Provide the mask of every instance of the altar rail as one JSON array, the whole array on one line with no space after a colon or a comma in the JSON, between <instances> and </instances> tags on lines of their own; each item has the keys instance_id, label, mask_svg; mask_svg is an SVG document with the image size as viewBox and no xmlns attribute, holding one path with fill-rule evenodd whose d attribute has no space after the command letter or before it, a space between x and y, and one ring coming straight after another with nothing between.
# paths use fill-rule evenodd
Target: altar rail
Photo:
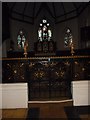
<instances>
[{"instance_id":1,"label":"altar rail","mask_svg":"<svg viewBox=\"0 0 90 120\"><path fill-rule=\"evenodd\" d=\"M24 82L28 82L29 94L29 100L37 100L41 98L44 99L49 99L49 100L53 98L66 98L64 97L70 98L72 97L71 92L71 81L78 80L90 80L90 56L61 56L55 57L51 56L53 57L39 57L21 58L3 58L2 61L2 82L5 83L11 83Z\"/></svg>"}]
</instances>

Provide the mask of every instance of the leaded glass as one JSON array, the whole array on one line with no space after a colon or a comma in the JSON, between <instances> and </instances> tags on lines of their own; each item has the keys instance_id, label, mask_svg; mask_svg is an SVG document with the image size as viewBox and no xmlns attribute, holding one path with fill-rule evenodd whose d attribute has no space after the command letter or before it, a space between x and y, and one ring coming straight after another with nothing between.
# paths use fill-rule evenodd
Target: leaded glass
<instances>
[{"instance_id":1,"label":"leaded glass","mask_svg":"<svg viewBox=\"0 0 90 120\"><path fill-rule=\"evenodd\" d=\"M23 30L20 30L18 35L17 38L18 44L18 48L22 49L21 48L23 49L24 48L24 44L26 40L26 38L24 34Z\"/></svg>"},{"instance_id":2,"label":"leaded glass","mask_svg":"<svg viewBox=\"0 0 90 120\"><path fill-rule=\"evenodd\" d=\"M41 41L50 41L52 38L52 32L50 28L49 23L48 24L46 19L43 19L39 26L38 33L38 40Z\"/></svg>"},{"instance_id":3,"label":"leaded glass","mask_svg":"<svg viewBox=\"0 0 90 120\"><path fill-rule=\"evenodd\" d=\"M65 47L69 47L72 43L72 34L70 29L68 28L67 27L64 39L64 43Z\"/></svg>"}]
</instances>

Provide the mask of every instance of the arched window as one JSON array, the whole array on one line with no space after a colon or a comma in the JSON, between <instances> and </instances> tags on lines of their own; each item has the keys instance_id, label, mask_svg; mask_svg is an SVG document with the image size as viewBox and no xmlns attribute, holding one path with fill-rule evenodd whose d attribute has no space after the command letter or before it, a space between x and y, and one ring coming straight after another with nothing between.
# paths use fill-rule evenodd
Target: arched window
<instances>
[{"instance_id":1,"label":"arched window","mask_svg":"<svg viewBox=\"0 0 90 120\"><path fill-rule=\"evenodd\" d=\"M26 38L24 34L24 31L22 30L20 30L17 37L18 44L18 48L23 49L24 48L24 44L26 40Z\"/></svg>"},{"instance_id":2,"label":"arched window","mask_svg":"<svg viewBox=\"0 0 90 120\"><path fill-rule=\"evenodd\" d=\"M70 28L67 28L65 34L64 41L64 45L65 47L69 47L72 43L73 42L72 39L72 34Z\"/></svg>"},{"instance_id":3,"label":"arched window","mask_svg":"<svg viewBox=\"0 0 90 120\"><path fill-rule=\"evenodd\" d=\"M38 33L38 40L41 41L50 41L52 38L52 32L50 28L50 26L46 19L43 19L40 24L39 26Z\"/></svg>"}]
</instances>

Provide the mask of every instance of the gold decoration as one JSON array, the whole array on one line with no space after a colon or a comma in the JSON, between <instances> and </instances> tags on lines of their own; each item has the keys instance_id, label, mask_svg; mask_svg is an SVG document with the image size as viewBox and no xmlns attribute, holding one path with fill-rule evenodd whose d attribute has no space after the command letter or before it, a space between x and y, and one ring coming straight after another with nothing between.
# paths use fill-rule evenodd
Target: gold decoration
<instances>
[{"instance_id":1,"label":"gold decoration","mask_svg":"<svg viewBox=\"0 0 90 120\"><path fill-rule=\"evenodd\" d=\"M78 72L77 74L76 72L75 77L76 78L80 77Z\"/></svg>"},{"instance_id":2,"label":"gold decoration","mask_svg":"<svg viewBox=\"0 0 90 120\"><path fill-rule=\"evenodd\" d=\"M21 67L25 64L23 63L19 66Z\"/></svg>"},{"instance_id":3,"label":"gold decoration","mask_svg":"<svg viewBox=\"0 0 90 120\"><path fill-rule=\"evenodd\" d=\"M17 72L17 70L14 70L15 75Z\"/></svg>"},{"instance_id":4,"label":"gold decoration","mask_svg":"<svg viewBox=\"0 0 90 120\"><path fill-rule=\"evenodd\" d=\"M71 66L70 65L69 61L67 61L63 63L67 66Z\"/></svg>"},{"instance_id":5,"label":"gold decoration","mask_svg":"<svg viewBox=\"0 0 90 120\"><path fill-rule=\"evenodd\" d=\"M55 72L58 77L64 77L65 72L63 71L57 71L59 72Z\"/></svg>"},{"instance_id":6,"label":"gold decoration","mask_svg":"<svg viewBox=\"0 0 90 120\"><path fill-rule=\"evenodd\" d=\"M25 59L27 56L27 51L28 43L29 42L25 41L24 46L24 51Z\"/></svg>"},{"instance_id":7,"label":"gold decoration","mask_svg":"<svg viewBox=\"0 0 90 120\"><path fill-rule=\"evenodd\" d=\"M72 42L70 46L71 48L71 55L73 56L75 52L74 51L74 47Z\"/></svg>"},{"instance_id":8,"label":"gold decoration","mask_svg":"<svg viewBox=\"0 0 90 120\"><path fill-rule=\"evenodd\" d=\"M29 67L32 67L36 64L32 62L31 62L29 65Z\"/></svg>"},{"instance_id":9,"label":"gold decoration","mask_svg":"<svg viewBox=\"0 0 90 120\"><path fill-rule=\"evenodd\" d=\"M52 67L56 65L58 63L54 62L51 62L50 65Z\"/></svg>"},{"instance_id":10,"label":"gold decoration","mask_svg":"<svg viewBox=\"0 0 90 120\"><path fill-rule=\"evenodd\" d=\"M41 78L45 76L45 75L44 71L38 71L34 73L34 76L38 78Z\"/></svg>"},{"instance_id":11,"label":"gold decoration","mask_svg":"<svg viewBox=\"0 0 90 120\"><path fill-rule=\"evenodd\" d=\"M83 66L82 71L85 71L85 68Z\"/></svg>"},{"instance_id":12,"label":"gold decoration","mask_svg":"<svg viewBox=\"0 0 90 120\"><path fill-rule=\"evenodd\" d=\"M77 65L79 64L77 61L73 62Z\"/></svg>"}]
</instances>

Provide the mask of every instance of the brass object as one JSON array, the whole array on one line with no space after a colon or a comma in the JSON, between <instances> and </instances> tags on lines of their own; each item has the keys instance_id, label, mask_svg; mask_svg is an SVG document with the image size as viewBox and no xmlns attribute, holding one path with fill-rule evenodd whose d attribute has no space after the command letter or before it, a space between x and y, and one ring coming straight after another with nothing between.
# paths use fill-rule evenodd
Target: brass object
<instances>
[{"instance_id":1,"label":"brass object","mask_svg":"<svg viewBox=\"0 0 90 120\"><path fill-rule=\"evenodd\" d=\"M27 51L28 43L29 42L25 41L24 46L24 53L26 59L27 57Z\"/></svg>"},{"instance_id":2,"label":"brass object","mask_svg":"<svg viewBox=\"0 0 90 120\"><path fill-rule=\"evenodd\" d=\"M75 52L74 51L74 47L72 42L70 46L71 48L71 55L73 56Z\"/></svg>"},{"instance_id":3,"label":"brass object","mask_svg":"<svg viewBox=\"0 0 90 120\"><path fill-rule=\"evenodd\" d=\"M12 60L10 61L15 60L27 60L25 59L32 60L47 60L48 58L48 57L30 57L26 58L0 58L0 60ZM90 58L90 55L77 55L73 56L56 56L52 57L54 56L49 57L51 59L61 59L66 58L64 59L73 58ZM90 62L89 61L89 63L90 63Z\"/></svg>"}]
</instances>

